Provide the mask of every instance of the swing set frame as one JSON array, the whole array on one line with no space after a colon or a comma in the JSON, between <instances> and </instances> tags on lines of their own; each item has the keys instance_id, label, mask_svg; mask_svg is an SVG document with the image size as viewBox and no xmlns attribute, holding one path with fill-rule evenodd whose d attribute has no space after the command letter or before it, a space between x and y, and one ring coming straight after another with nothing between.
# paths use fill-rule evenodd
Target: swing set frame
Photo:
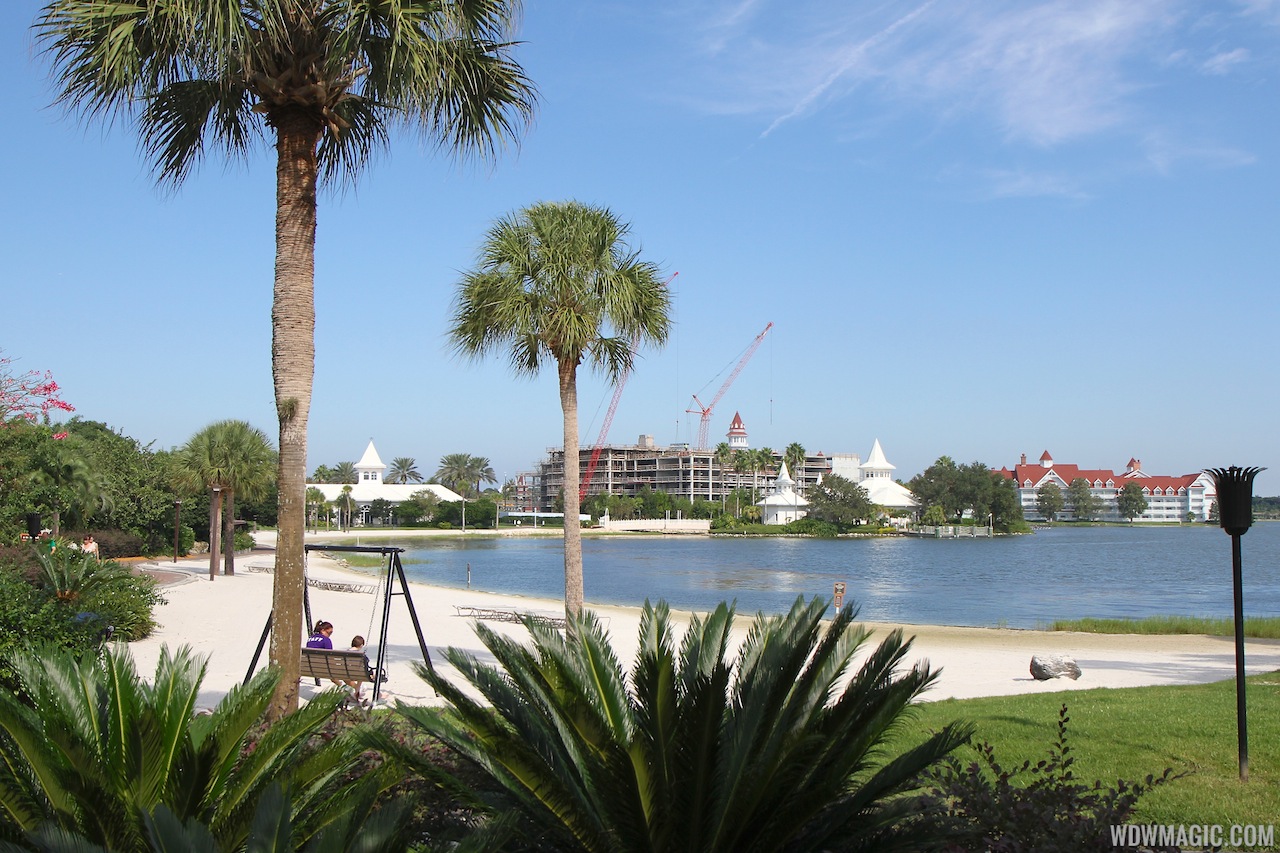
<instances>
[{"instance_id":1,"label":"swing set frame","mask_svg":"<svg viewBox=\"0 0 1280 853\"><path fill-rule=\"evenodd\" d=\"M424 663L429 669L432 665L428 650L400 558L405 549L391 546L352 546L304 544L304 555L313 551L380 554L384 561L384 583L380 585L382 593L382 615L372 690L372 701L380 699L380 689L385 680L386 639L389 627L391 600L394 595L402 595L413 626ZM263 631L244 680L247 685L257 667L271 631L274 613L274 608L268 615ZM306 628L313 624L307 583L304 568L303 600ZM393 585L395 579L399 580L400 592L395 592Z\"/></svg>"}]
</instances>

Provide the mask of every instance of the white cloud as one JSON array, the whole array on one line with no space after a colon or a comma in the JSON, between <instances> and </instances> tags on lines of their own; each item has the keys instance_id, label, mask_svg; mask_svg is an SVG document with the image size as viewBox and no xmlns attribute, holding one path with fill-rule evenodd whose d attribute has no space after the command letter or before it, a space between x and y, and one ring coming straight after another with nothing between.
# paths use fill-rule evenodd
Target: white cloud
<instances>
[{"instance_id":1,"label":"white cloud","mask_svg":"<svg viewBox=\"0 0 1280 853\"><path fill-rule=\"evenodd\" d=\"M1089 197L1072 178L1056 174L1029 172L1021 170L993 170L986 171L983 175L989 185L989 196L997 198L1038 197L1056 197L1077 200L1082 200Z\"/></svg>"},{"instance_id":2,"label":"white cloud","mask_svg":"<svg viewBox=\"0 0 1280 853\"><path fill-rule=\"evenodd\" d=\"M1228 73L1235 66L1246 61L1250 58L1250 51L1244 48L1237 48L1230 51L1219 52L1203 63L1200 68L1208 74L1221 75Z\"/></svg>"},{"instance_id":3,"label":"white cloud","mask_svg":"<svg viewBox=\"0 0 1280 853\"><path fill-rule=\"evenodd\" d=\"M1152 50L1165 59L1173 50L1156 46L1177 21L1176 5L1154 0L1045 0L1032 4L1011 0L954 0L920 5L888 2L873 8L829 0L795 0L785 5L773 0L740 0L707 9L696 48L712 61L703 68L711 79L697 90L703 106L717 112L773 114L766 135L781 125L856 94L859 110L897 108L904 103L922 105L944 118L975 114L996 122L1009 138L1047 145L1098 132L1127 120L1127 97L1142 85L1130 75L1132 64Z\"/></svg>"}]
</instances>

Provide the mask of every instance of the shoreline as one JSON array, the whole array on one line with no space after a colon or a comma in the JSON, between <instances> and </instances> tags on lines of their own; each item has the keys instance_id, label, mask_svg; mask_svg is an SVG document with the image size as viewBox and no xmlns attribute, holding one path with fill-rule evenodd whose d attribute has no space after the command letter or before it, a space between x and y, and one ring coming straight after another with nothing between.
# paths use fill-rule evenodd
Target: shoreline
<instances>
[{"instance_id":1,"label":"shoreline","mask_svg":"<svg viewBox=\"0 0 1280 853\"><path fill-rule=\"evenodd\" d=\"M924 700L1092 689L1211 682L1235 676L1233 638L1196 635L1102 634L1016 629L859 622L873 633L864 649L873 648L888 631L899 629L914 641L904 664L927 659L941 674ZM208 557L157 562L152 570L171 579L160 588L168 603L156 607L157 630L149 637L129 644L140 674L150 681L162 646L188 645L209 659L199 701L210 707L244 679L271 608L273 551L256 550L237 559L237 575L208 579ZM502 608L549 615L563 615L562 600L485 592L409 581L408 586L434 666L451 677L456 675L443 658L442 650L453 645L485 659L487 655L472 631L473 620L459 616L459 607ZM382 595L369 593L371 586L382 594L381 575L346 567L313 552L308 557L307 576L332 588L307 587L313 619L335 624L334 647L342 650L356 633L368 638L371 659L376 659ZM411 668L421 654L403 597L395 594L391 605L386 652L387 681L382 700L431 705L440 701ZM638 646L639 607L588 604L608 630L617 659L628 671ZM1079 680L1035 681L1028 672L1031 655L1065 654L1074 658L1084 672ZM1280 670L1280 640L1248 640L1245 648L1249 674ZM518 640L528 639L523 624L491 621L485 625ZM754 616L739 612L734 621L734 638L742 640ZM672 610L672 621L677 631L688 624L692 613ZM299 694L304 700L318 689L305 678Z\"/></svg>"}]
</instances>

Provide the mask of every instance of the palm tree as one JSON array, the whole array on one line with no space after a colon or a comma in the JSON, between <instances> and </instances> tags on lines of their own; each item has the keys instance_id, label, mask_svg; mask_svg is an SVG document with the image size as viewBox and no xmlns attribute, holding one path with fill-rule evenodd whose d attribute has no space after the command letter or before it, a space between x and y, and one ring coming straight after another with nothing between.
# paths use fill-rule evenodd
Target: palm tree
<instances>
[{"instance_id":1,"label":"palm tree","mask_svg":"<svg viewBox=\"0 0 1280 853\"><path fill-rule=\"evenodd\" d=\"M309 486L304 494L308 509L308 516L315 531L318 532L318 525L320 513L327 505L326 499L322 490L313 486Z\"/></svg>"},{"instance_id":2,"label":"palm tree","mask_svg":"<svg viewBox=\"0 0 1280 853\"><path fill-rule=\"evenodd\" d=\"M531 649L479 622L474 629L495 663L482 663L469 651L450 647L445 656L484 701L422 664L415 669L451 706L452 714L402 704L397 711L480 769L511 801L487 804L492 811L515 810L530 836L549 849L599 851L768 851L925 849L929 841L906 793L921 785L922 773L969 737L971 727L955 723L900 753L893 743L905 717L936 676L923 661L901 672L912 643L896 630L862 656L870 631L853 623L855 610L847 605L825 626L826 600L797 601L785 616L759 617L740 646L732 634L734 610L722 603L713 614L694 617L686 632L675 631L666 603L643 608L637 656L629 674L622 671L599 620L591 613L569 619L575 628L566 635L528 619ZM439 780L441 771L417 751L380 733L368 741Z\"/></svg>"},{"instance_id":3,"label":"palm tree","mask_svg":"<svg viewBox=\"0 0 1280 853\"><path fill-rule=\"evenodd\" d=\"M497 483L497 476L488 457L473 457L474 470L475 476L475 493L477 497L481 496L483 483Z\"/></svg>"},{"instance_id":4,"label":"palm tree","mask_svg":"<svg viewBox=\"0 0 1280 853\"><path fill-rule=\"evenodd\" d=\"M282 671L272 717L296 710L303 594L306 437L314 370L314 279L317 185L328 178L353 181L374 152L388 144L395 125L417 130L451 153L491 158L505 141L516 138L533 113L535 90L511 55L519 0L402 0L389 4L358 0L86 0L49 0L35 26L65 105L88 116L136 121L143 145L162 183L179 184L210 147L246 160L254 142L265 139L277 152L272 364L279 429L279 526L273 594L275 621L269 657Z\"/></svg>"},{"instance_id":5,"label":"palm tree","mask_svg":"<svg viewBox=\"0 0 1280 853\"><path fill-rule=\"evenodd\" d=\"M348 736L327 743L321 754L311 747L344 697L337 690L319 693L301 710L262 733L259 723L272 698L278 673L269 668L227 694L209 715L194 714L207 663L185 647L175 653L162 649L152 684L139 678L127 647L104 647L99 660L66 652L18 653L10 660L22 685L23 698L8 690L0 691L0 729L4 730L6 771L0 775L4 822L24 833L47 832L50 827L80 836L89 843L61 849L149 850L147 821L162 807L180 823L199 822L218 844L200 848L181 845L167 849L244 849L258 807L274 786L288 791L297 847L342 820L343 802L362 801L394 784L391 768L355 773L363 749Z\"/></svg>"},{"instance_id":6,"label":"palm tree","mask_svg":"<svg viewBox=\"0 0 1280 853\"><path fill-rule=\"evenodd\" d=\"M225 420L209 425L193 436L172 458L172 474L176 487L188 493L207 488L212 490L210 529L210 575L216 570L218 552L218 533L221 528L224 551L224 574L234 575L234 531L235 499L238 494L247 499L256 499L270 492L275 483L273 467L275 453L265 432L239 420ZM227 504L224 515L223 500Z\"/></svg>"},{"instance_id":7,"label":"palm tree","mask_svg":"<svg viewBox=\"0 0 1280 853\"><path fill-rule=\"evenodd\" d=\"M714 448L714 456L720 469L722 485L721 491L722 495L722 513L725 509L726 473L729 464L733 461L734 451L727 442L721 442Z\"/></svg>"},{"instance_id":8,"label":"palm tree","mask_svg":"<svg viewBox=\"0 0 1280 853\"><path fill-rule=\"evenodd\" d=\"M352 515L354 507L354 503L352 495L353 490L351 484L343 485L341 493L338 499L340 527L343 530L348 530L352 525Z\"/></svg>"},{"instance_id":9,"label":"palm tree","mask_svg":"<svg viewBox=\"0 0 1280 853\"><path fill-rule=\"evenodd\" d=\"M441 457L438 467L434 475L434 479L461 495L465 496L470 493L471 483L476 482L480 475L477 465L478 458L466 453L452 453Z\"/></svg>"},{"instance_id":10,"label":"palm tree","mask_svg":"<svg viewBox=\"0 0 1280 853\"><path fill-rule=\"evenodd\" d=\"M536 375L546 361L555 361L564 426L564 531L566 612L574 616L582 610L583 592L579 481L580 477L577 376L582 361L605 371L612 383L633 364L633 342L664 343L669 329L669 296L658 277L658 269L625 243L630 229L607 209L572 202L540 202L501 219L489 230L480 250L477 268L463 277L454 310L450 334L457 353L474 359L502 350L516 375Z\"/></svg>"},{"instance_id":11,"label":"palm tree","mask_svg":"<svg viewBox=\"0 0 1280 853\"><path fill-rule=\"evenodd\" d=\"M36 489L37 499L52 511L51 532L57 537L61 532L62 513L65 509L70 524L83 526L96 511L110 511L113 503L110 497L106 478L102 472L93 469L86 459L79 444L64 440L55 442L44 442L35 458L36 466L26 477Z\"/></svg>"},{"instance_id":12,"label":"palm tree","mask_svg":"<svg viewBox=\"0 0 1280 853\"><path fill-rule=\"evenodd\" d=\"M344 461L339 463L332 469L334 477L334 483L339 484L357 484L358 478L353 461Z\"/></svg>"},{"instance_id":13,"label":"palm tree","mask_svg":"<svg viewBox=\"0 0 1280 853\"><path fill-rule=\"evenodd\" d=\"M737 478L738 490L741 490L741 479L742 475L750 471L753 464L751 452L747 450L740 449L734 452L733 465ZM741 508L737 505L740 501L740 498L736 498L736 514L741 517ZM755 498L755 494L753 489L752 500L754 504Z\"/></svg>"},{"instance_id":14,"label":"palm tree","mask_svg":"<svg viewBox=\"0 0 1280 853\"><path fill-rule=\"evenodd\" d=\"M416 467L416 459L407 457L398 457L393 459L388 478L388 482L393 483L405 484L413 482L423 482L424 478Z\"/></svg>"},{"instance_id":15,"label":"palm tree","mask_svg":"<svg viewBox=\"0 0 1280 853\"><path fill-rule=\"evenodd\" d=\"M798 491L803 491L803 480L805 463L807 458L807 453L804 447L798 442L791 442L786 448L783 454L783 459L790 469L791 476L796 483Z\"/></svg>"}]
</instances>

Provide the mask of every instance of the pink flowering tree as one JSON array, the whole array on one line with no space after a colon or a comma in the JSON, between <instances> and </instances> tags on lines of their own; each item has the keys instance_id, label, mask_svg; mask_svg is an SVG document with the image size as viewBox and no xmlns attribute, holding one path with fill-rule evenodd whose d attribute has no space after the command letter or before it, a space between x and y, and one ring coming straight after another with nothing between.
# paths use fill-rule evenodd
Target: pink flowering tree
<instances>
[{"instance_id":1,"label":"pink flowering tree","mask_svg":"<svg viewBox=\"0 0 1280 853\"><path fill-rule=\"evenodd\" d=\"M34 370L19 372L15 370L12 357L0 356L0 423L19 417L33 423L48 423L50 411L73 412L75 408L59 397L60 389L49 371L42 372ZM55 433L54 439L66 438L66 433Z\"/></svg>"}]
</instances>

